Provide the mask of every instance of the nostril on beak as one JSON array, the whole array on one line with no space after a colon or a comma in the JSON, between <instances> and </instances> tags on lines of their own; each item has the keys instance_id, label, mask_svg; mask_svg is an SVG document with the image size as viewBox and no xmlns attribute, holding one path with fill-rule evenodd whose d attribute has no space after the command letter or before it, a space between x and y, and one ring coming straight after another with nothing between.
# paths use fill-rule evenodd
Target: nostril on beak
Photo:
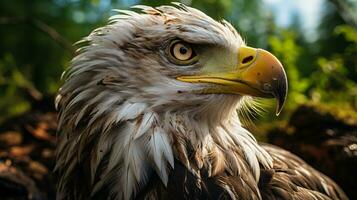
<instances>
[{"instance_id":1,"label":"nostril on beak","mask_svg":"<svg viewBox=\"0 0 357 200\"><path fill-rule=\"evenodd\" d=\"M255 60L257 56L258 49L253 48L244 46L238 49L238 68L242 69L243 68L250 66Z\"/></svg>"},{"instance_id":2,"label":"nostril on beak","mask_svg":"<svg viewBox=\"0 0 357 200\"><path fill-rule=\"evenodd\" d=\"M248 56L244 58L243 57L242 64L246 64L253 60L253 56Z\"/></svg>"}]
</instances>

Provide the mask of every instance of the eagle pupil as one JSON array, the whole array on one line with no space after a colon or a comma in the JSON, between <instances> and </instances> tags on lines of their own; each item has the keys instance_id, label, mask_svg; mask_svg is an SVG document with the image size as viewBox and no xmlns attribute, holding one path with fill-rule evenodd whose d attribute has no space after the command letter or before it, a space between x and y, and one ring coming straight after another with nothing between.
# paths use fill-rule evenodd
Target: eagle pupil
<instances>
[{"instance_id":1,"label":"eagle pupil","mask_svg":"<svg viewBox=\"0 0 357 200\"><path fill-rule=\"evenodd\" d=\"M186 54L188 50L187 49L186 47L180 47L179 52L182 54Z\"/></svg>"}]
</instances>

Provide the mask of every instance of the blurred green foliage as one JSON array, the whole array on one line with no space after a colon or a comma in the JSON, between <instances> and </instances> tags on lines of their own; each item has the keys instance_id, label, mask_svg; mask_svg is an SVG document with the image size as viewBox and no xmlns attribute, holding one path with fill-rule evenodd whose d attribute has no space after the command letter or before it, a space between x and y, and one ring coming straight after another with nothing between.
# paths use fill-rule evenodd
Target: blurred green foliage
<instances>
[{"instance_id":1,"label":"blurred green foliage","mask_svg":"<svg viewBox=\"0 0 357 200\"><path fill-rule=\"evenodd\" d=\"M260 0L188 0L181 1L199 9L216 19L225 19L233 24L237 28L249 45L271 50L282 62L286 69L289 79L289 93L287 106L284 115L288 115L290 111L299 104L309 102L318 103L322 102L337 105L356 110L357 106L357 33L355 15L344 10L338 4L348 5L352 8L357 8L353 1L343 0L326 0L318 29L317 39L311 40L302 27L303 22L297 17L290 27L280 27L276 25L272 11ZM128 0L92 0L88 1L82 0L16 0L12 1L0 1L0 122L7 118L18 115L31 109L32 102L54 95L60 85L60 75L67 66L69 61L74 54L74 48L72 44L88 34L93 29L105 24L108 17L113 13L109 11L113 8L123 9L135 4L144 4L154 6L171 3L170 1Z\"/></svg>"}]
</instances>

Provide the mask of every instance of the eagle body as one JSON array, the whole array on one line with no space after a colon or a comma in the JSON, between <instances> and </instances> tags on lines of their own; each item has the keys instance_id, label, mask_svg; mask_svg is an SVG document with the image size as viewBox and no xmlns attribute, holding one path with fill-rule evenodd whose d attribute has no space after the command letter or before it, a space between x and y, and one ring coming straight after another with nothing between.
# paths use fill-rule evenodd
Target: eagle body
<instances>
[{"instance_id":1,"label":"eagle body","mask_svg":"<svg viewBox=\"0 0 357 200\"><path fill-rule=\"evenodd\" d=\"M253 135L243 128L237 113L252 105L253 96L278 98L278 112L285 101L287 84L285 73L279 61L272 55L264 50L247 47L239 34L228 22L217 22L198 10L181 4L174 6L163 6L155 8L144 6L135 6L133 11L121 10L119 14L112 17L109 24L94 31L82 41L83 45L63 76L65 81L56 98L56 105L59 111L59 131L61 136L57 151L57 159L55 171L59 178L57 189L58 199L210 199L347 199L342 190L330 179L312 168L296 156L277 147L265 144L258 144Z\"/></svg>"}]
</instances>

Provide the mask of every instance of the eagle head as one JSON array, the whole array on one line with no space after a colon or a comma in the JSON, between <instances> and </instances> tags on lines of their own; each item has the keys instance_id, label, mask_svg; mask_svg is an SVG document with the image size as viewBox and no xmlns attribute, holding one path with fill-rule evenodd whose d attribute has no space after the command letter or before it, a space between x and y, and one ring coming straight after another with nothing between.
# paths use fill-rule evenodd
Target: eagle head
<instances>
[{"instance_id":1,"label":"eagle head","mask_svg":"<svg viewBox=\"0 0 357 200\"><path fill-rule=\"evenodd\" d=\"M59 110L59 130L62 135L58 150L56 170L60 173L59 190L59 198L66 198L86 189L83 195L94 195L110 184L109 193L119 199L132 197L155 175L159 177L164 185L167 184L170 171L175 168L175 162L180 162L198 176L199 170L204 168L211 177L225 169L238 173L239 169L251 170L253 179L259 179L259 165L270 167L271 159L267 153L257 145L255 139L241 126L236 112L244 96L271 98L278 98L277 114L281 111L287 92L287 80L283 67L277 58L267 51L247 46L235 29L226 21L218 22L196 9L179 4L175 6L163 6L155 8L144 6L133 6L134 11L122 10L111 18L109 24L94 31L79 43L83 44L64 76L65 81L55 101ZM89 180L82 186L72 186L75 180L83 177ZM231 155L228 149L236 149L241 157ZM237 159L246 160L246 166L235 163ZM77 170L84 174L80 178Z\"/></svg>"}]
</instances>

